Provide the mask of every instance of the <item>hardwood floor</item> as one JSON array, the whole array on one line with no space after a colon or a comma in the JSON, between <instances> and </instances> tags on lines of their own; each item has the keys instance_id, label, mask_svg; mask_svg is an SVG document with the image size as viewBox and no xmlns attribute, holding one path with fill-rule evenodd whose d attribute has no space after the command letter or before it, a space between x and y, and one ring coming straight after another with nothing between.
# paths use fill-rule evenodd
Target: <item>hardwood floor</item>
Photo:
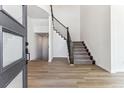
<instances>
[{"instance_id":1,"label":"hardwood floor","mask_svg":"<svg viewBox=\"0 0 124 93\"><path fill-rule=\"evenodd\" d=\"M31 88L117 88L115 87L119 88L124 87L124 73L119 73L111 74L105 71L97 66L93 65L83 65L79 64L79 65L70 66L65 59L57 60L57 59L50 63L43 61L29 62L28 67L28 87Z\"/></svg>"}]
</instances>

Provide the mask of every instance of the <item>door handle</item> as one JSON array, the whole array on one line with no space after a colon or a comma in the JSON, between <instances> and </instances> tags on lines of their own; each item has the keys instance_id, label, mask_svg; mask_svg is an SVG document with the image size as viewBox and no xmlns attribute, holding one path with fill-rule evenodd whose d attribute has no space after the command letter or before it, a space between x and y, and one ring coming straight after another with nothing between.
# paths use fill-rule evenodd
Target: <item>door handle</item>
<instances>
[{"instance_id":1,"label":"door handle","mask_svg":"<svg viewBox=\"0 0 124 93\"><path fill-rule=\"evenodd\" d=\"M27 53L27 60L30 61L30 53Z\"/></svg>"},{"instance_id":2,"label":"door handle","mask_svg":"<svg viewBox=\"0 0 124 93\"><path fill-rule=\"evenodd\" d=\"M26 56L27 57L26 59L26 63L27 65L29 60L30 62L30 53L27 53Z\"/></svg>"},{"instance_id":3,"label":"door handle","mask_svg":"<svg viewBox=\"0 0 124 93\"><path fill-rule=\"evenodd\" d=\"M30 62L30 54L27 47L29 44L28 42L25 42L26 48L25 52L26 50L26 63L27 65L29 60Z\"/></svg>"}]
</instances>

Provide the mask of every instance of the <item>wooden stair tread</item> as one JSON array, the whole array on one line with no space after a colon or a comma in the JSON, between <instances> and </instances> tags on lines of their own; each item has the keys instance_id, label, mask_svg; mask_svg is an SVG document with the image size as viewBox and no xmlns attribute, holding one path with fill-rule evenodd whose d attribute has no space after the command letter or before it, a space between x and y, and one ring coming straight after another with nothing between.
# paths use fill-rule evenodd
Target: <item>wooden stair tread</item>
<instances>
[{"instance_id":1,"label":"wooden stair tread","mask_svg":"<svg viewBox=\"0 0 124 93\"><path fill-rule=\"evenodd\" d=\"M73 46L74 45L73 51L74 55L74 64L92 64L92 61L89 55L88 56L88 52L85 50L87 50L84 45L83 42L74 42Z\"/></svg>"},{"instance_id":2,"label":"wooden stair tread","mask_svg":"<svg viewBox=\"0 0 124 93\"><path fill-rule=\"evenodd\" d=\"M82 58L80 59L85 58L90 58L90 56L88 55L74 55L74 58Z\"/></svg>"}]
</instances>

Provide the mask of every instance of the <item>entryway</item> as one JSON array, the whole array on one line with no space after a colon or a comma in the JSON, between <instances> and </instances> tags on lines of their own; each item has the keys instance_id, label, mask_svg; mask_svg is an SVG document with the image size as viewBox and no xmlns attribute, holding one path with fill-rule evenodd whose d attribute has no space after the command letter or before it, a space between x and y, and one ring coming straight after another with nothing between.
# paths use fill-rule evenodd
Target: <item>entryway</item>
<instances>
[{"instance_id":1,"label":"entryway","mask_svg":"<svg viewBox=\"0 0 124 93\"><path fill-rule=\"evenodd\" d=\"M28 6L28 10L27 8L28 14L28 28L27 26L28 30L28 41L29 45L28 47L30 55L30 61L43 60L47 61L48 63L48 59L49 51L48 52L49 46L48 48L49 44L49 14L45 11L39 7L34 5L30 6Z\"/></svg>"}]
</instances>

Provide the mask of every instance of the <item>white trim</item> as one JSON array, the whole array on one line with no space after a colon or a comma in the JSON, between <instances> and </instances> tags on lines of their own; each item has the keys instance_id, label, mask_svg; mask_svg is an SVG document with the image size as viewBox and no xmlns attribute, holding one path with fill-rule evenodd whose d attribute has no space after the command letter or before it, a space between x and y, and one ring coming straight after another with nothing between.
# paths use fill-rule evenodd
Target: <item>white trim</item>
<instances>
[{"instance_id":1,"label":"white trim","mask_svg":"<svg viewBox=\"0 0 124 93\"><path fill-rule=\"evenodd\" d=\"M124 69L115 69L117 70L112 70L111 73L113 73L124 72Z\"/></svg>"}]
</instances>

